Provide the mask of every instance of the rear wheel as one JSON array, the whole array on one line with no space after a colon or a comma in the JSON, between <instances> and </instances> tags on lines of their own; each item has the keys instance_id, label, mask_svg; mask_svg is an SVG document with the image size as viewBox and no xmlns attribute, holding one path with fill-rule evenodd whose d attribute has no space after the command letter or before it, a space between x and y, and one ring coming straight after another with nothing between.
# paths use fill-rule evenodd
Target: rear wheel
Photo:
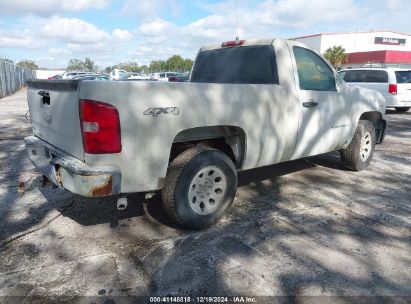
<instances>
[{"instance_id":1,"label":"rear wheel","mask_svg":"<svg viewBox=\"0 0 411 304\"><path fill-rule=\"evenodd\" d=\"M360 120L351 143L344 149L340 152L343 165L347 168L355 171L359 171L367 168L372 159L375 147L376 139L376 135L374 125L370 121L366 120Z\"/></svg>"},{"instance_id":2,"label":"rear wheel","mask_svg":"<svg viewBox=\"0 0 411 304\"><path fill-rule=\"evenodd\" d=\"M162 192L163 203L166 212L173 220L184 227L192 229L200 229L211 226L221 218L225 211L232 203L234 199L237 187L237 175L235 167L230 158L225 154L218 150L206 147L195 147L183 152L174 159L170 165L165 181L165 185Z\"/></svg>"},{"instance_id":3,"label":"rear wheel","mask_svg":"<svg viewBox=\"0 0 411 304\"><path fill-rule=\"evenodd\" d=\"M395 110L399 112L407 112L411 107L395 107Z\"/></svg>"}]
</instances>

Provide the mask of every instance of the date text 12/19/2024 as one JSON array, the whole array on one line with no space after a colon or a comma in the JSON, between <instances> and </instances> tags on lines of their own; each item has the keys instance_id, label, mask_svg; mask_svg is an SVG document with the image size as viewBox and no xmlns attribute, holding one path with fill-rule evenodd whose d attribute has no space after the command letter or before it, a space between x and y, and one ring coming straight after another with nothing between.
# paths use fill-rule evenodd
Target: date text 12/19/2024
<instances>
[{"instance_id":1,"label":"date text 12/19/2024","mask_svg":"<svg viewBox=\"0 0 411 304\"><path fill-rule=\"evenodd\" d=\"M164 297L159 296L155 297L150 297L150 303L257 303L256 298L244 296L220 297L203 296L197 297L189 297L167 296Z\"/></svg>"}]
</instances>

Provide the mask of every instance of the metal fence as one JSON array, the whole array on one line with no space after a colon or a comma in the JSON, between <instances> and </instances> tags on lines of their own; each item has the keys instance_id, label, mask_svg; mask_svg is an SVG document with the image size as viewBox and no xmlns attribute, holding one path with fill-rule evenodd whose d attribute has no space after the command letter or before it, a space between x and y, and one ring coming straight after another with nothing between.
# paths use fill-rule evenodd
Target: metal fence
<instances>
[{"instance_id":1,"label":"metal fence","mask_svg":"<svg viewBox=\"0 0 411 304\"><path fill-rule=\"evenodd\" d=\"M4 60L0 60L0 99L8 95L13 93L25 85L27 80L36 78L36 71L21 67L13 64Z\"/></svg>"}]
</instances>

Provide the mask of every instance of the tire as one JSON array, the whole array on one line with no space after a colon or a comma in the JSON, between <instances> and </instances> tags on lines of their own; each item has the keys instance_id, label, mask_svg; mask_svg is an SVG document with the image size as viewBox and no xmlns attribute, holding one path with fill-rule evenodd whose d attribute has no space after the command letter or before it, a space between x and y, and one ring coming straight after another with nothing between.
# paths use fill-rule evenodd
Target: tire
<instances>
[{"instance_id":1,"label":"tire","mask_svg":"<svg viewBox=\"0 0 411 304\"><path fill-rule=\"evenodd\" d=\"M376 140L376 134L374 126L370 121L366 120L360 120L352 140L348 146L340 152L343 165L347 168L355 171L359 171L367 168L369 165L373 156Z\"/></svg>"},{"instance_id":2,"label":"tire","mask_svg":"<svg viewBox=\"0 0 411 304\"><path fill-rule=\"evenodd\" d=\"M206 147L194 147L183 152L172 161L169 167L162 194L164 209L171 219L183 227L197 230L211 226L221 218L225 210L233 203L237 188L237 174L236 169L231 159L225 154L218 150Z\"/></svg>"},{"instance_id":3,"label":"tire","mask_svg":"<svg viewBox=\"0 0 411 304\"><path fill-rule=\"evenodd\" d=\"M399 112L407 112L411 107L395 107L395 110Z\"/></svg>"}]
</instances>

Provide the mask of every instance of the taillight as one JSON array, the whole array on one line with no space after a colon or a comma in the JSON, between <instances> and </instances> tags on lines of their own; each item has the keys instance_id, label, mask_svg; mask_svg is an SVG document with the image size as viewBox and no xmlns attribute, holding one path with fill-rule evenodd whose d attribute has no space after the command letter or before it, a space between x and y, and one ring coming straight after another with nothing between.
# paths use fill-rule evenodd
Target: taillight
<instances>
[{"instance_id":1,"label":"taillight","mask_svg":"<svg viewBox=\"0 0 411 304\"><path fill-rule=\"evenodd\" d=\"M85 153L94 154L118 153L122 151L121 139L121 133L119 115L117 110L114 106L101 102L90 100L80 100L80 118L84 149Z\"/></svg>"},{"instance_id":2,"label":"taillight","mask_svg":"<svg viewBox=\"0 0 411 304\"><path fill-rule=\"evenodd\" d=\"M229 47L240 46L244 44L245 40L235 40L233 41L229 41L223 42L221 46L224 47Z\"/></svg>"},{"instance_id":3,"label":"taillight","mask_svg":"<svg viewBox=\"0 0 411 304\"><path fill-rule=\"evenodd\" d=\"M389 84L389 90L388 88L389 93L396 95L397 93L397 84Z\"/></svg>"}]
</instances>

